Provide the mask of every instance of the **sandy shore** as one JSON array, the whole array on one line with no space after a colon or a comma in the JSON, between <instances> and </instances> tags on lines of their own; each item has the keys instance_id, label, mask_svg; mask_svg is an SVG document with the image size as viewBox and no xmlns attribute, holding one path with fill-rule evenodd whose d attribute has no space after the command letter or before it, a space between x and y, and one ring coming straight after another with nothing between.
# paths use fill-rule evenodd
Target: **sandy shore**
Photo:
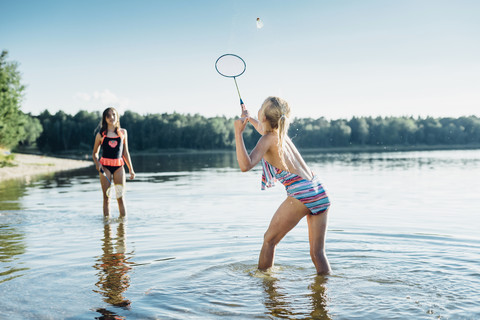
<instances>
[{"instance_id":1,"label":"sandy shore","mask_svg":"<svg viewBox=\"0 0 480 320\"><path fill-rule=\"evenodd\" d=\"M21 154L14 154L15 158L13 162L15 166L11 167L6 167L0 168L0 181L12 179L28 179L34 176L52 173L60 171L64 171L88 167L93 165L93 161L78 160L50 157L37 155Z\"/></svg>"}]
</instances>

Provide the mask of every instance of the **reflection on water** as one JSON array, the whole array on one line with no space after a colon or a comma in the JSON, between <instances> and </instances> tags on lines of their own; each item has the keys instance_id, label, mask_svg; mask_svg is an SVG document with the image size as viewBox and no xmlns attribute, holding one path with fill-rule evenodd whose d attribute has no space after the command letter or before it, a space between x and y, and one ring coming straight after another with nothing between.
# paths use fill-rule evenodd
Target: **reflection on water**
<instances>
[{"instance_id":1,"label":"reflection on water","mask_svg":"<svg viewBox=\"0 0 480 320\"><path fill-rule=\"evenodd\" d=\"M21 204L18 200L25 195L27 186L23 181L14 179L12 180L0 181L0 211L5 210L21 210Z\"/></svg>"},{"instance_id":2,"label":"reflection on water","mask_svg":"<svg viewBox=\"0 0 480 320\"><path fill-rule=\"evenodd\" d=\"M24 275L23 271L29 270L25 267L21 267L22 263L17 261L20 255L24 254L26 250L25 237L24 233L23 233L16 228L8 225L0 224L0 262L1 266L0 271L0 283L11 280L17 277Z\"/></svg>"},{"instance_id":3,"label":"reflection on water","mask_svg":"<svg viewBox=\"0 0 480 320\"><path fill-rule=\"evenodd\" d=\"M24 274L22 271L29 270L18 261L20 257L26 250L25 235L21 227L18 227L21 217L19 213L22 208L20 199L26 195L27 185L24 181L14 179L0 182L0 271L0 283L11 280Z\"/></svg>"},{"instance_id":4,"label":"reflection on water","mask_svg":"<svg viewBox=\"0 0 480 320\"><path fill-rule=\"evenodd\" d=\"M135 164L135 168L136 172L171 172L196 171L208 168L226 168L237 167L236 160L236 154L230 151L210 152L206 151L206 152L182 153L177 153L153 155L136 155L133 160Z\"/></svg>"},{"instance_id":5,"label":"reflection on water","mask_svg":"<svg viewBox=\"0 0 480 320\"><path fill-rule=\"evenodd\" d=\"M40 179L36 179L39 181L35 181L34 185L46 189L55 189L59 188L62 189L66 189L70 188L74 184L79 183L87 183L83 180L88 176L95 176L99 173L95 169L93 162L91 167L82 168L70 171L66 171L58 172L53 175Z\"/></svg>"},{"instance_id":6,"label":"reflection on water","mask_svg":"<svg viewBox=\"0 0 480 320\"><path fill-rule=\"evenodd\" d=\"M96 320L122 320L126 319L126 317L117 315L117 314L104 308L100 308L96 310L96 311L102 315L99 317L95 317Z\"/></svg>"},{"instance_id":7,"label":"reflection on water","mask_svg":"<svg viewBox=\"0 0 480 320\"><path fill-rule=\"evenodd\" d=\"M476 150L468 150L464 151L430 151L396 152L372 153L368 152L348 153L333 153L313 151L304 152L304 159L310 164L314 162L326 164L339 163L353 167L364 168L368 168L376 170L402 169L406 170L414 168L423 169L432 169L446 166L450 166L466 168L477 167L480 165L480 159Z\"/></svg>"},{"instance_id":8,"label":"reflection on water","mask_svg":"<svg viewBox=\"0 0 480 320\"><path fill-rule=\"evenodd\" d=\"M96 285L99 289L94 291L104 296L103 300L112 306L116 307L129 308L131 302L123 296L130 285L130 279L128 272L132 269L131 264L132 253L126 253L126 238L124 221L120 220L116 229L116 234L112 234L113 223L106 221L104 227L104 236L102 240L102 255L98 258L94 268L98 270L98 281ZM104 308L101 308L96 310L104 316L102 319L109 319L110 316L116 316L115 313Z\"/></svg>"},{"instance_id":9,"label":"reflection on water","mask_svg":"<svg viewBox=\"0 0 480 320\"><path fill-rule=\"evenodd\" d=\"M327 282L328 278L320 275L319 275L314 278L314 282L310 286L311 293L310 297L311 301L311 318L321 320L329 320L331 319L328 313L327 304L328 300L327 293Z\"/></svg>"},{"instance_id":10,"label":"reflection on water","mask_svg":"<svg viewBox=\"0 0 480 320\"><path fill-rule=\"evenodd\" d=\"M265 294L264 304L269 313L273 318L292 319L304 319L331 320L327 308L327 291L326 287L327 281L327 277L321 276L315 276L312 283L309 287L310 293L307 294L306 297L296 296L281 286L281 281L275 275L257 271L256 274L263 273L262 277L262 284ZM308 297L309 304L300 302Z\"/></svg>"},{"instance_id":11,"label":"reflection on water","mask_svg":"<svg viewBox=\"0 0 480 320\"><path fill-rule=\"evenodd\" d=\"M265 293L265 298L264 303L266 308L273 317L288 318L296 314L295 313L292 308L289 304L288 299L288 293L285 293L283 288L280 286L279 281L275 276L266 276L262 278L262 283Z\"/></svg>"}]
</instances>

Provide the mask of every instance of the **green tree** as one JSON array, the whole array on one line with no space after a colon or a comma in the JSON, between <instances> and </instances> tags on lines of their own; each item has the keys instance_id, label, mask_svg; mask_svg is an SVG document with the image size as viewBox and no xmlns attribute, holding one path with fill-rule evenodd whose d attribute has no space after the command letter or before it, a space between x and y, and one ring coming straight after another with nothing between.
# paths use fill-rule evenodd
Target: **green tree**
<instances>
[{"instance_id":1,"label":"green tree","mask_svg":"<svg viewBox=\"0 0 480 320\"><path fill-rule=\"evenodd\" d=\"M69 146L75 147L79 150L91 150L93 147L96 132L95 129L100 125L101 116L99 112L79 111L73 118L74 126L70 129L74 132L70 137Z\"/></svg>"},{"instance_id":2,"label":"green tree","mask_svg":"<svg viewBox=\"0 0 480 320\"><path fill-rule=\"evenodd\" d=\"M70 142L73 137L73 132L75 125L73 121L72 116L67 114L62 111L58 111L55 115L52 115L46 110L40 114L38 118L42 124L44 130L37 141L39 148L43 151L56 153L65 151L78 149L78 143L71 144Z\"/></svg>"},{"instance_id":3,"label":"green tree","mask_svg":"<svg viewBox=\"0 0 480 320\"><path fill-rule=\"evenodd\" d=\"M25 123L23 127L23 129L25 133L25 137L23 140L19 141L19 145L23 146L24 147L37 147L36 141L43 131L43 127L39 120L40 119L35 118L30 115L25 115Z\"/></svg>"},{"instance_id":4,"label":"green tree","mask_svg":"<svg viewBox=\"0 0 480 320\"><path fill-rule=\"evenodd\" d=\"M365 145L367 141L369 132L369 126L365 118L361 117L362 118L353 117L348 123L351 129L351 137L350 141L352 144L356 144Z\"/></svg>"},{"instance_id":5,"label":"green tree","mask_svg":"<svg viewBox=\"0 0 480 320\"><path fill-rule=\"evenodd\" d=\"M350 138L351 134L351 128L350 128L345 120L332 120L329 135L331 143L332 141L332 146L345 146L349 145Z\"/></svg>"},{"instance_id":6,"label":"green tree","mask_svg":"<svg viewBox=\"0 0 480 320\"><path fill-rule=\"evenodd\" d=\"M18 142L24 140L27 134L23 128L27 120L27 116L20 111L20 107L24 94L25 86L21 84L21 76L18 70L18 63L7 61L8 52L4 50L0 55L0 147L10 148L16 146Z\"/></svg>"},{"instance_id":7,"label":"green tree","mask_svg":"<svg viewBox=\"0 0 480 320\"><path fill-rule=\"evenodd\" d=\"M134 112L130 111L126 111L123 116L120 117L120 123L123 128L127 129L128 135L129 148L135 150L144 150L142 144L142 136L149 133L144 133L142 130L142 125L144 122L144 117ZM146 136L146 139L151 138Z\"/></svg>"},{"instance_id":8,"label":"green tree","mask_svg":"<svg viewBox=\"0 0 480 320\"><path fill-rule=\"evenodd\" d=\"M431 117L427 117L426 119L420 120L421 127L423 128L423 134L424 142L428 145L432 145L441 143L441 140L439 138L442 134L442 125L439 120L439 119Z\"/></svg>"}]
</instances>

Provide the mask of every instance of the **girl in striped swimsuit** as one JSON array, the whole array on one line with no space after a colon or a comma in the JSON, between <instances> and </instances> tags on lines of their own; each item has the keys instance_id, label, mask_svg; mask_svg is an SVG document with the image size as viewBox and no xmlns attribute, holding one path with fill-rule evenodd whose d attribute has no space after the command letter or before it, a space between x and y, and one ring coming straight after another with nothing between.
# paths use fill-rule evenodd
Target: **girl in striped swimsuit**
<instances>
[{"instance_id":1,"label":"girl in striped swimsuit","mask_svg":"<svg viewBox=\"0 0 480 320\"><path fill-rule=\"evenodd\" d=\"M128 148L127 131L120 127L119 116L116 109L111 107L104 110L102 118L100 131L96 135L92 156L99 175L103 193L103 212L105 217L108 217L110 212L109 205L109 199L106 192L110 184L105 176L101 172L102 169L110 180L117 185L125 186L125 175L124 164L127 164L130 174L130 179L134 179L135 175L132 164ZM117 200L119 208L119 213L120 217L126 216L126 209L123 195L117 195ZM99 159L100 146L102 150L102 157Z\"/></svg>"},{"instance_id":2,"label":"girl in striped swimsuit","mask_svg":"<svg viewBox=\"0 0 480 320\"><path fill-rule=\"evenodd\" d=\"M243 107L242 117L235 121L235 133L237 160L242 171L248 171L261 161L263 170L262 181L262 189L273 186L276 180L285 186L287 193L287 197L276 211L264 236L264 242L259 256L258 269L266 270L273 266L274 262L275 247L286 234L305 216L307 217L310 247L310 254L318 274L328 274L331 269L325 253L325 243L327 224L328 210L330 203L325 191L319 181L317 176L311 171L292 142L287 135L290 118L290 109L286 101L276 97L268 97L262 105L258 113L258 120L250 117L248 111ZM262 136L250 154L246 150L243 138L243 131L249 121Z\"/></svg>"}]
</instances>

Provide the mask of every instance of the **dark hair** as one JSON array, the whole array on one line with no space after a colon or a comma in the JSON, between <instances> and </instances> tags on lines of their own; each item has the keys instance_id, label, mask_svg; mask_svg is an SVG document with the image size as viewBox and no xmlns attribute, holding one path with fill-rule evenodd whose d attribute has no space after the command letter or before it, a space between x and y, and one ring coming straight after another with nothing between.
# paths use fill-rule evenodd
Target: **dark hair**
<instances>
[{"instance_id":1,"label":"dark hair","mask_svg":"<svg viewBox=\"0 0 480 320\"><path fill-rule=\"evenodd\" d=\"M115 131L117 134L118 135L119 134L118 130L120 129L120 121L118 112L115 108L111 107L107 108L103 111L103 113L102 118L100 126L100 133L101 135L105 134L106 135L107 134L108 126L107 121L106 123L106 118L109 112L109 111L113 111L116 115L117 117L117 121L114 125L115 127Z\"/></svg>"}]
</instances>

